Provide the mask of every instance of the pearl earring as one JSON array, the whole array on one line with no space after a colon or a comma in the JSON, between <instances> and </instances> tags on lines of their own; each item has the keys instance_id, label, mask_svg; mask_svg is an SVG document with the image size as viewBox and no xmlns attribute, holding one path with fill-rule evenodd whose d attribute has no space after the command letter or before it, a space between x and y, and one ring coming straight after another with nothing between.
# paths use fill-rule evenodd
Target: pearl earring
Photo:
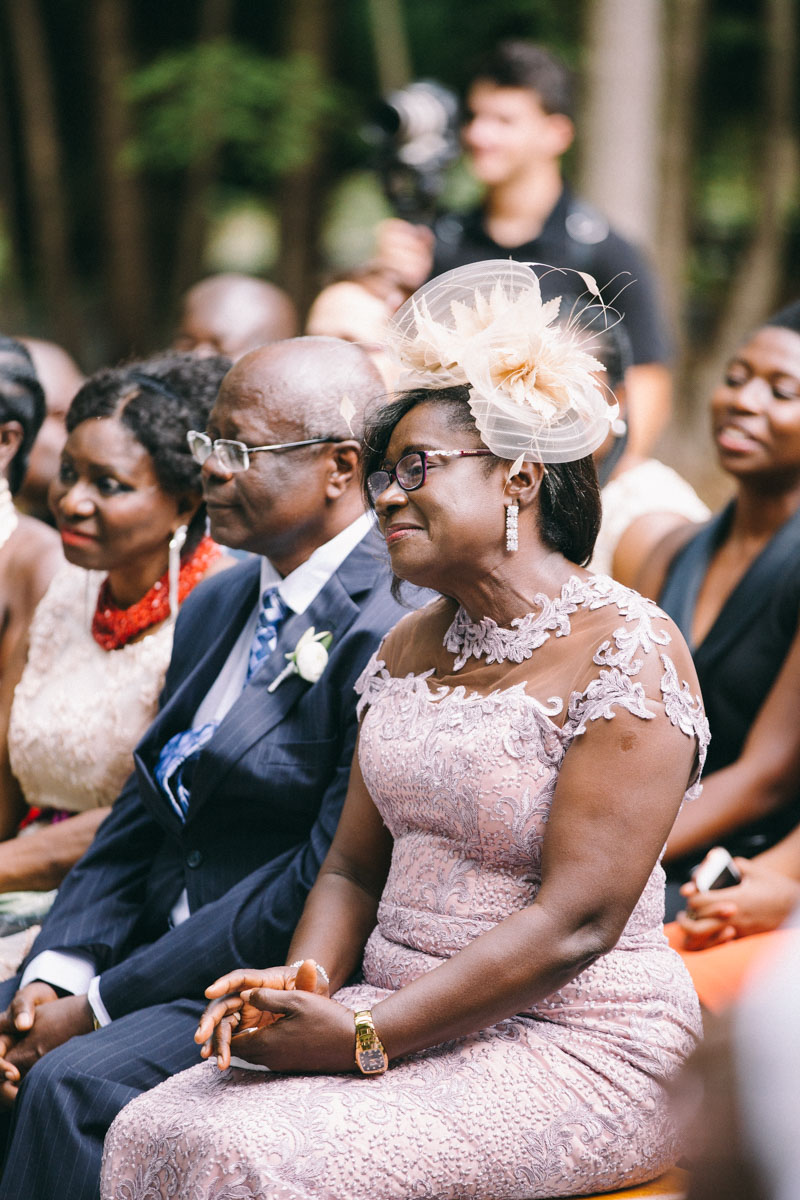
<instances>
[{"instance_id":1,"label":"pearl earring","mask_svg":"<svg viewBox=\"0 0 800 1200\"><path fill-rule=\"evenodd\" d=\"M506 506L506 552L514 552L518 550L518 520L519 506L515 501Z\"/></svg>"},{"instance_id":2,"label":"pearl earring","mask_svg":"<svg viewBox=\"0 0 800 1200\"><path fill-rule=\"evenodd\" d=\"M187 524L183 524L175 530L169 542L168 575L168 590L170 614L173 619L177 616L179 605L179 580L181 552L186 541L188 530Z\"/></svg>"}]
</instances>

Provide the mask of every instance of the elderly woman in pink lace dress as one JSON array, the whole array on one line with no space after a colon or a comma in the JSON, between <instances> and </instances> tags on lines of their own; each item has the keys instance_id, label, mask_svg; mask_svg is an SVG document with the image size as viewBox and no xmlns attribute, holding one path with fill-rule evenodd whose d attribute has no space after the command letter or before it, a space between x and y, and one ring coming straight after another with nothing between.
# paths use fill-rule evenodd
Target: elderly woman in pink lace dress
<instances>
[{"instance_id":1,"label":"elderly woman in pink lace dress","mask_svg":"<svg viewBox=\"0 0 800 1200\"><path fill-rule=\"evenodd\" d=\"M532 272L514 263L460 269L435 282L396 318L401 357L425 368L424 383L381 411L367 437L367 485L397 578L437 590L441 597L393 629L360 680L363 721L342 821L287 955L289 965L235 973L213 984L197 1037L207 1062L161 1085L122 1110L107 1139L103 1176L104 1200L182 1197L193 1200L262 1200L549 1197L593 1192L652 1178L672 1163L677 1149L664 1090L700 1035L698 1006L689 977L663 936L662 848L683 798L695 789L708 734L690 657L672 622L649 601L603 576L586 573L601 513L591 454L614 412L591 375L596 364L568 332L552 329ZM363 982L347 986L363 957Z\"/></svg>"}]
</instances>

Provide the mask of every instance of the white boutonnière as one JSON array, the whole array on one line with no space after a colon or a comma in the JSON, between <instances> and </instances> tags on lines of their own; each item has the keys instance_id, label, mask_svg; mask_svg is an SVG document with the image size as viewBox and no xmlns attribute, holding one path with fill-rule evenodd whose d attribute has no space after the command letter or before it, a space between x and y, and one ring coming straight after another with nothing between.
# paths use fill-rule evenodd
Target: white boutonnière
<instances>
[{"instance_id":1,"label":"white boutonni\u00e8re","mask_svg":"<svg viewBox=\"0 0 800 1200\"><path fill-rule=\"evenodd\" d=\"M287 665L269 686L268 691L272 694L285 679L296 674L309 683L316 683L324 671L328 661L328 651L332 643L332 635L328 630L317 634L313 626L303 632L293 652L286 653Z\"/></svg>"}]
</instances>

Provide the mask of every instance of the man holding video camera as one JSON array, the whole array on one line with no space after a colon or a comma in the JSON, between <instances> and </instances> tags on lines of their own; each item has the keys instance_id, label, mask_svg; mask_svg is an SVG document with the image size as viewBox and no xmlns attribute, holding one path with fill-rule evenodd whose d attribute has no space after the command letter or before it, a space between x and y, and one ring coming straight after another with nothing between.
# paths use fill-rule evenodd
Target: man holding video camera
<instances>
[{"instance_id":1,"label":"man holding video camera","mask_svg":"<svg viewBox=\"0 0 800 1200\"><path fill-rule=\"evenodd\" d=\"M568 69L544 48L524 41L505 41L481 65L467 91L462 138L473 172L485 189L482 206L463 215L447 213L437 218L432 229L397 219L383 222L378 231L378 261L413 290L428 278L469 262L500 258L572 268L593 275L605 298L623 315L635 358L628 379L629 410L632 414L632 450L647 453L670 418L671 378L668 362L669 345L651 271L639 251L612 230L604 216L576 196L563 181L560 161L574 139L572 79ZM543 280L543 292L565 290L563 275Z\"/></svg>"}]
</instances>

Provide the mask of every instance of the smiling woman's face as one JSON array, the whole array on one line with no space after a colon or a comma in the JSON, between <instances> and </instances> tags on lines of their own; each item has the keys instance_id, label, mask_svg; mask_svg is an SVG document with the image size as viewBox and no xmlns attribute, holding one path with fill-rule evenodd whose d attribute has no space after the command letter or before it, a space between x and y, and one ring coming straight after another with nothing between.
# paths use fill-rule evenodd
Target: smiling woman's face
<instances>
[{"instance_id":1,"label":"smiling woman's face","mask_svg":"<svg viewBox=\"0 0 800 1200\"><path fill-rule=\"evenodd\" d=\"M393 572L400 578L452 596L462 583L472 583L496 570L505 557L505 504L504 489L507 466L497 459L480 457L428 458L426 482L411 493L403 491L395 481L378 497L375 508L390 554ZM383 463L390 469L405 455L413 451L482 449L478 433L455 428L449 406L440 402L422 403L410 410L394 428Z\"/></svg>"},{"instance_id":2,"label":"smiling woman's face","mask_svg":"<svg viewBox=\"0 0 800 1200\"><path fill-rule=\"evenodd\" d=\"M797 475L800 470L800 335L787 328L764 326L742 346L727 365L722 383L714 391L711 404L712 428L721 467L738 477Z\"/></svg>"},{"instance_id":3,"label":"smiling woman's face","mask_svg":"<svg viewBox=\"0 0 800 1200\"><path fill-rule=\"evenodd\" d=\"M83 568L110 572L122 569L137 574L152 575L151 584L166 571L169 538L179 522L179 500L163 491L158 481L150 455L123 424L114 418L84 420L69 435L61 455L59 473L50 486L49 499L67 559Z\"/></svg>"}]
</instances>

